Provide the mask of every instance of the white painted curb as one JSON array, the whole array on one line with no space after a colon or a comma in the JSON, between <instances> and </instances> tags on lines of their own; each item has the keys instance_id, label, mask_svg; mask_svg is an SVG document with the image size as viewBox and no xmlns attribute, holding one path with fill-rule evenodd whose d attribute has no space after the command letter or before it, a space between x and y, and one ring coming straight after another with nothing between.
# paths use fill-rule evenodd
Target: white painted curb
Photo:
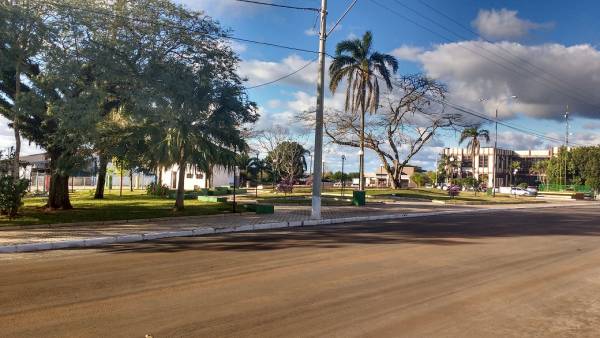
<instances>
[{"instance_id":1,"label":"white painted curb","mask_svg":"<svg viewBox=\"0 0 600 338\"><path fill-rule=\"evenodd\" d=\"M87 239L51 242L28 243L13 245L0 246L0 253L28 252L72 248L77 248L101 246L117 243L128 243L161 239L166 238L200 236L214 234L241 232L286 228L291 227L299 227L345 223L395 219L429 217L432 216L449 215L467 213L477 213L498 212L503 210L498 208L465 209L438 211L406 214L405 213L350 217L342 218L297 221L266 223L260 224L223 227L219 228L207 227L201 227L189 230L170 231L139 234L132 234L109 237L87 238ZM513 206L508 210L515 210L532 208L524 204L523 206ZM555 205L541 205L536 208L549 208L556 207Z\"/></svg>"}]
</instances>

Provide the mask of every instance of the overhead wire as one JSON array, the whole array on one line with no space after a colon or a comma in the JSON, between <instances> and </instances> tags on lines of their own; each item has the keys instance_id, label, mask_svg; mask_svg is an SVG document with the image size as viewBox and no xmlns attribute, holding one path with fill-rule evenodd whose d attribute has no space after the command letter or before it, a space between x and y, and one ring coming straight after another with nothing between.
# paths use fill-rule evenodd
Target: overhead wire
<instances>
[{"instance_id":1,"label":"overhead wire","mask_svg":"<svg viewBox=\"0 0 600 338\"><path fill-rule=\"evenodd\" d=\"M268 6L275 7L290 9L300 10L315 11L319 12L320 10L321 9L315 8L305 7L301 7L286 5L274 3L269 3L260 1L250 0L235 0L235 1L253 4Z\"/></svg>"},{"instance_id":2,"label":"overhead wire","mask_svg":"<svg viewBox=\"0 0 600 338\"><path fill-rule=\"evenodd\" d=\"M157 21L125 16L105 11L96 10L74 6L72 5L60 3L48 0L37 0L43 3L54 6L72 9L74 10L85 11L95 14L115 18L126 19L142 23L151 24L160 26L186 30L193 33L209 36L211 37L250 43L263 45L278 48L303 52L315 54L319 53L317 50L312 50L269 42L253 40L251 39L237 37L229 35L213 34L208 32L193 30L188 27L180 26Z\"/></svg>"},{"instance_id":3,"label":"overhead wire","mask_svg":"<svg viewBox=\"0 0 600 338\"><path fill-rule=\"evenodd\" d=\"M353 2L349 5L341 16L330 29L327 33L326 36L329 36L339 24L347 15L352 9L357 2L359 0L353 0Z\"/></svg>"},{"instance_id":4,"label":"overhead wire","mask_svg":"<svg viewBox=\"0 0 600 338\"><path fill-rule=\"evenodd\" d=\"M494 57L501 57L503 60L511 65L529 73L533 75L532 79L544 84L544 79L546 83L548 83L548 79L544 78L539 78L536 73L532 72L530 69L524 68L520 65L515 63L485 49L482 49L493 56L492 57L482 54L476 50L463 44L458 44L458 47L462 48L487 60L508 71L516 74L520 76L524 76L526 75L494 59ZM380 7L429 32L440 37L449 42L454 42L454 40L445 35L434 30L385 5L376 0L370 0L372 2ZM586 102L587 100L581 96L572 93L568 90L561 89L556 91L560 94L568 96L577 101L582 101L591 106L599 107L592 103ZM448 29L442 26L446 30L455 35L461 37L458 33L454 33ZM431 18L426 18L430 21L435 22ZM557 89L555 84L551 84L555 86L554 90ZM401 3L397 0L393 0L399 3Z\"/></svg>"},{"instance_id":5,"label":"overhead wire","mask_svg":"<svg viewBox=\"0 0 600 338\"><path fill-rule=\"evenodd\" d=\"M478 37L478 38L491 44L494 44L494 42L482 36L478 33L472 29L455 19L441 11L430 5L424 0L418 0L421 4L430 9L439 15L443 17L452 22L466 31ZM506 53L506 54L516 58L520 61L525 63L536 69L537 71L545 73L561 83L565 80L549 71L540 67L526 59L515 54L500 44L495 44L495 46ZM572 86L575 88L580 91L585 92L579 87ZM591 93L587 93L588 95Z\"/></svg>"},{"instance_id":6,"label":"overhead wire","mask_svg":"<svg viewBox=\"0 0 600 338\"><path fill-rule=\"evenodd\" d=\"M281 81L294 75L298 73L303 70L316 61L316 59L313 59L299 68L290 73L280 77L271 81L267 82L261 84L248 87L245 88L247 89L253 89L265 86Z\"/></svg>"}]
</instances>

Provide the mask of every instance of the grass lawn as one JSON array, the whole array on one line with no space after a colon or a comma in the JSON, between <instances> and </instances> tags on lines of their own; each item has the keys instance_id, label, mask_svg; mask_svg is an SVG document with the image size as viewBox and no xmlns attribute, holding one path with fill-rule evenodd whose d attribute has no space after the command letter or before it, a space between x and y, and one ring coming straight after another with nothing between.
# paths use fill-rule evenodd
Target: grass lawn
<instances>
[{"instance_id":1,"label":"grass lawn","mask_svg":"<svg viewBox=\"0 0 600 338\"><path fill-rule=\"evenodd\" d=\"M447 192L435 189L401 189L397 190L385 189L366 189L367 201L386 200L392 200L393 196L410 199L420 199L444 201L453 201L457 203L496 204L533 203L544 203L531 197L515 197L511 195L501 194L496 194L496 197L487 196L485 192L478 192L476 196L474 192L460 192L459 196L453 198L448 196ZM327 188L322 190L323 196L337 197L341 197L341 188ZM296 197L303 196L310 196L311 191L310 188L294 188L294 193L287 195ZM278 200L284 200L283 194L275 194L271 192L261 192L258 199L264 199L275 198ZM346 188L344 191L344 198L352 198L352 189Z\"/></svg>"},{"instance_id":2,"label":"grass lawn","mask_svg":"<svg viewBox=\"0 0 600 338\"><path fill-rule=\"evenodd\" d=\"M233 209L230 203L207 203L194 200L185 200L185 210L181 212L173 212L174 200L145 195L146 191L123 192L123 196L119 197L117 189L110 191L106 191L105 200L93 200L93 192L83 191L71 193L71 203L75 209L69 210L46 211L43 207L46 201L46 197L25 197L24 206L20 211L20 217L10 220L5 217L0 217L0 227L5 225L46 224L75 222L116 220L184 216L207 215L229 212Z\"/></svg>"}]
</instances>

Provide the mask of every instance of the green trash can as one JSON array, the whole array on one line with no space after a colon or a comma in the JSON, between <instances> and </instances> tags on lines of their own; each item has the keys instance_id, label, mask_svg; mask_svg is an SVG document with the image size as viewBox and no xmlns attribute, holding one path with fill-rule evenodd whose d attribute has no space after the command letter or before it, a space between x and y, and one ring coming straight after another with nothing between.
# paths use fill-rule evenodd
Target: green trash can
<instances>
[{"instance_id":1,"label":"green trash can","mask_svg":"<svg viewBox=\"0 0 600 338\"><path fill-rule=\"evenodd\" d=\"M364 206L366 202L366 192L364 191L353 191L353 193L352 204L356 206Z\"/></svg>"}]
</instances>

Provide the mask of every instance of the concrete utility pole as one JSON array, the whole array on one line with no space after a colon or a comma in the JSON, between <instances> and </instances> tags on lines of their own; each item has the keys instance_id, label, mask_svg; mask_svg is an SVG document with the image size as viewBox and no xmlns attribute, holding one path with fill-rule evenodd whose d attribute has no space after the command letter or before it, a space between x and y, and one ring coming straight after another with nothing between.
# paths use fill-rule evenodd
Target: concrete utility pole
<instances>
[{"instance_id":1,"label":"concrete utility pole","mask_svg":"<svg viewBox=\"0 0 600 338\"><path fill-rule=\"evenodd\" d=\"M567 159L567 154L569 146L569 117L568 106L567 104L565 115L564 114L566 124L565 145L565 157L564 161L565 173L565 177L564 184L566 187L567 183L567 177L568 173L567 164L568 164Z\"/></svg>"},{"instance_id":2,"label":"concrete utility pole","mask_svg":"<svg viewBox=\"0 0 600 338\"><path fill-rule=\"evenodd\" d=\"M494 164L493 168L492 189L492 196L495 197L496 195L496 186L497 164L497 159L498 161L497 151L498 125L498 106L495 111L495 131L494 152Z\"/></svg>"},{"instance_id":3,"label":"concrete utility pole","mask_svg":"<svg viewBox=\"0 0 600 338\"><path fill-rule=\"evenodd\" d=\"M322 162L323 134L324 95L325 50L327 34L326 27L327 5L327 0L322 0L321 7L321 16L319 50L318 62L319 72L317 82L317 98L315 124L314 164L312 186L312 200L311 219L321 219L321 190L322 170L321 166Z\"/></svg>"}]
</instances>

